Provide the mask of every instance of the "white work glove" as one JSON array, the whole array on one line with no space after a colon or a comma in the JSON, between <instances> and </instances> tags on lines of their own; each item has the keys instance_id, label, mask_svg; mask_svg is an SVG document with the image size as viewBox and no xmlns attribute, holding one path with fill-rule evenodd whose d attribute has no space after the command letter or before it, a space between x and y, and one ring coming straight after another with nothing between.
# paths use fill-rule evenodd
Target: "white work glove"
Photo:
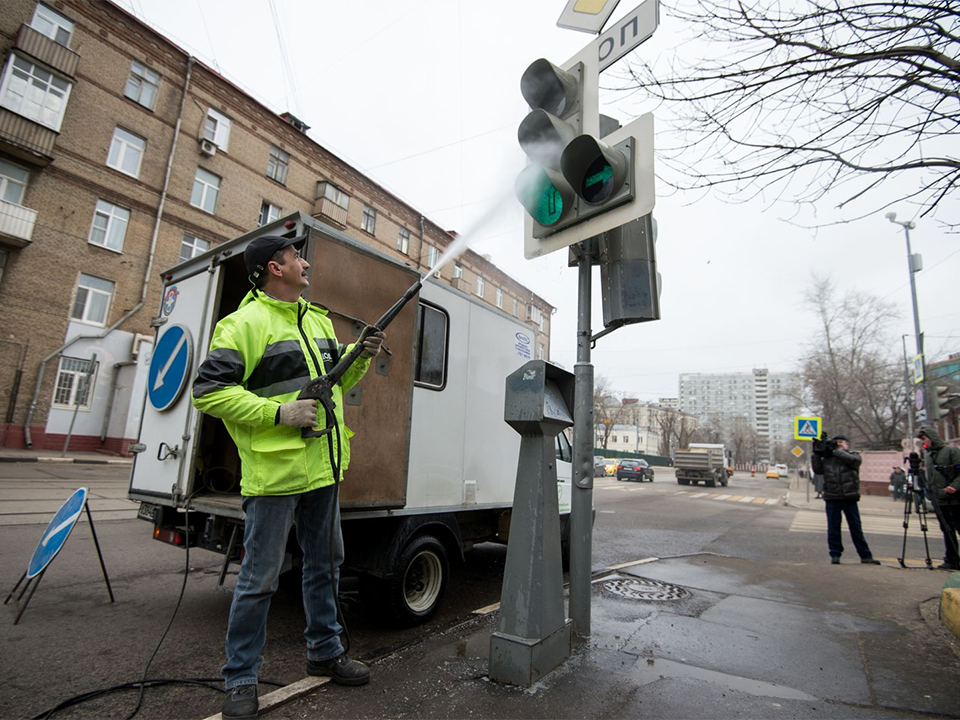
<instances>
[{"instance_id":1,"label":"white work glove","mask_svg":"<svg viewBox=\"0 0 960 720\"><path fill-rule=\"evenodd\" d=\"M381 331L377 331L368 335L363 342L364 349L360 356L364 358L374 358L379 354L383 340L385 339L385 334Z\"/></svg>"},{"instance_id":2,"label":"white work glove","mask_svg":"<svg viewBox=\"0 0 960 720\"><path fill-rule=\"evenodd\" d=\"M277 424L298 428L311 428L317 426L317 401L310 399L304 399L302 400L295 400L284 403L279 406L277 418Z\"/></svg>"}]
</instances>

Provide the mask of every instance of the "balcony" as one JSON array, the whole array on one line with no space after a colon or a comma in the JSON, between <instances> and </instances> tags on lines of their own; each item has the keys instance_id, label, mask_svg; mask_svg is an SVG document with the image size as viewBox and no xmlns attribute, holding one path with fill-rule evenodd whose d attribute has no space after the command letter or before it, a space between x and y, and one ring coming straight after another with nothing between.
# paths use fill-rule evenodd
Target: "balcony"
<instances>
[{"instance_id":1,"label":"balcony","mask_svg":"<svg viewBox=\"0 0 960 720\"><path fill-rule=\"evenodd\" d=\"M315 218L328 220L342 227L346 227L348 211L333 201L325 197L321 197L315 200L312 214Z\"/></svg>"},{"instance_id":2,"label":"balcony","mask_svg":"<svg viewBox=\"0 0 960 720\"><path fill-rule=\"evenodd\" d=\"M71 80L75 78L76 70L80 57L77 53L38 32L26 24L22 24L15 40L15 49L41 62L53 71L68 76Z\"/></svg>"},{"instance_id":3,"label":"balcony","mask_svg":"<svg viewBox=\"0 0 960 720\"><path fill-rule=\"evenodd\" d=\"M25 207L0 200L0 243L22 248L30 244L35 223L37 211Z\"/></svg>"},{"instance_id":4,"label":"balcony","mask_svg":"<svg viewBox=\"0 0 960 720\"><path fill-rule=\"evenodd\" d=\"M56 132L29 119L0 106L0 150L5 152L35 166L43 167L49 164L53 159L53 148L57 136Z\"/></svg>"}]
</instances>

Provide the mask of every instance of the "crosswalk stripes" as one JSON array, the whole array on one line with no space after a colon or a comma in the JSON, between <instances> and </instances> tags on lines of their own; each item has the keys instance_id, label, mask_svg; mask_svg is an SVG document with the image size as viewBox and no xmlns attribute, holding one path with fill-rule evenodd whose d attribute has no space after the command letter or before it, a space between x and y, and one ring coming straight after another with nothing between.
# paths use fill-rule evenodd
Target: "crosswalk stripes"
<instances>
[{"instance_id":1,"label":"crosswalk stripes","mask_svg":"<svg viewBox=\"0 0 960 720\"><path fill-rule=\"evenodd\" d=\"M902 518L877 516L864 514L860 516L864 533L868 536L872 534L903 536ZM793 532L808 532L825 534L827 529L826 514L821 512L797 511L789 529ZM907 533L908 537L923 537L918 523L912 522L909 527ZM928 535L931 530L936 530L928 526Z\"/></svg>"},{"instance_id":2,"label":"crosswalk stripes","mask_svg":"<svg viewBox=\"0 0 960 720\"><path fill-rule=\"evenodd\" d=\"M651 485L627 486L618 483L617 485L596 485L595 490L612 490L622 492L654 492L676 496L685 496L691 499L701 499L743 503L753 505L779 505L783 498L767 498L747 495L725 494L705 492L694 492L687 490L676 490L668 489L662 486L658 487Z\"/></svg>"}]
</instances>

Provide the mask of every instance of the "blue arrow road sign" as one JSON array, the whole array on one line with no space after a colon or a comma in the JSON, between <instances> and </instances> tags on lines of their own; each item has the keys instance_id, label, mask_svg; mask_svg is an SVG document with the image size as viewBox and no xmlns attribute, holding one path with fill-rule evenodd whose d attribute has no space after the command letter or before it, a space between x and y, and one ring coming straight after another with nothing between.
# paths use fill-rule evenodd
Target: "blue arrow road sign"
<instances>
[{"instance_id":1,"label":"blue arrow road sign","mask_svg":"<svg viewBox=\"0 0 960 720\"><path fill-rule=\"evenodd\" d=\"M794 417L794 427L795 439L811 441L819 438L821 433L822 421L820 417Z\"/></svg>"},{"instance_id":2,"label":"blue arrow road sign","mask_svg":"<svg viewBox=\"0 0 960 720\"><path fill-rule=\"evenodd\" d=\"M159 412L170 408L178 399L188 379L188 374L192 366L192 341L189 330L181 325L172 325L159 338L150 363L147 392L151 403Z\"/></svg>"},{"instance_id":3,"label":"blue arrow road sign","mask_svg":"<svg viewBox=\"0 0 960 720\"><path fill-rule=\"evenodd\" d=\"M45 569L56 556L66 542L73 528L84 509L88 492L86 488L81 487L72 494L63 504L48 525L28 565L27 578L33 578Z\"/></svg>"}]
</instances>

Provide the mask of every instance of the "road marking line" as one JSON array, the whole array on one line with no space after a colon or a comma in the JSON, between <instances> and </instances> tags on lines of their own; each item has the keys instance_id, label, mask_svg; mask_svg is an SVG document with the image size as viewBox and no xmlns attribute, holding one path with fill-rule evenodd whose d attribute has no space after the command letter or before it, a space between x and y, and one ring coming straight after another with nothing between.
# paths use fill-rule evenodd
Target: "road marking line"
<instances>
[{"instance_id":1,"label":"road marking line","mask_svg":"<svg viewBox=\"0 0 960 720\"><path fill-rule=\"evenodd\" d=\"M903 536L902 519L866 515L862 515L861 520L863 528L865 534L878 534L898 536ZM825 533L827 528L826 513L803 511L798 511L791 524L789 530L795 532L808 532ZM921 538L923 535L918 526L912 524L908 529L907 533L909 537ZM935 529L928 526L928 536ZM845 529L848 525L843 521L842 525Z\"/></svg>"},{"instance_id":2,"label":"road marking line","mask_svg":"<svg viewBox=\"0 0 960 720\"><path fill-rule=\"evenodd\" d=\"M701 493L696 493L691 495L692 498L698 498L703 497L708 495L708 493L704 492L699 492Z\"/></svg>"},{"instance_id":3,"label":"road marking line","mask_svg":"<svg viewBox=\"0 0 960 720\"><path fill-rule=\"evenodd\" d=\"M768 502L767 499L762 498L758 498L753 500L753 503L758 504L765 504Z\"/></svg>"},{"instance_id":4,"label":"road marking line","mask_svg":"<svg viewBox=\"0 0 960 720\"><path fill-rule=\"evenodd\" d=\"M738 501L744 496L740 495L734 495L727 498L732 502Z\"/></svg>"},{"instance_id":5,"label":"road marking line","mask_svg":"<svg viewBox=\"0 0 960 720\"><path fill-rule=\"evenodd\" d=\"M718 495L713 499L720 500L726 500L732 497L730 494L721 494L723 495Z\"/></svg>"},{"instance_id":6,"label":"road marking line","mask_svg":"<svg viewBox=\"0 0 960 720\"><path fill-rule=\"evenodd\" d=\"M771 499L767 499L765 502L769 505L772 505L777 504L780 502L780 498L775 498Z\"/></svg>"},{"instance_id":7,"label":"road marking line","mask_svg":"<svg viewBox=\"0 0 960 720\"><path fill-rule=\"evenodd\" d=\"M753 496L744 496L740 498L739 497L738 502L750 503L757 499Z\"/></svg>"}]
</instances>

